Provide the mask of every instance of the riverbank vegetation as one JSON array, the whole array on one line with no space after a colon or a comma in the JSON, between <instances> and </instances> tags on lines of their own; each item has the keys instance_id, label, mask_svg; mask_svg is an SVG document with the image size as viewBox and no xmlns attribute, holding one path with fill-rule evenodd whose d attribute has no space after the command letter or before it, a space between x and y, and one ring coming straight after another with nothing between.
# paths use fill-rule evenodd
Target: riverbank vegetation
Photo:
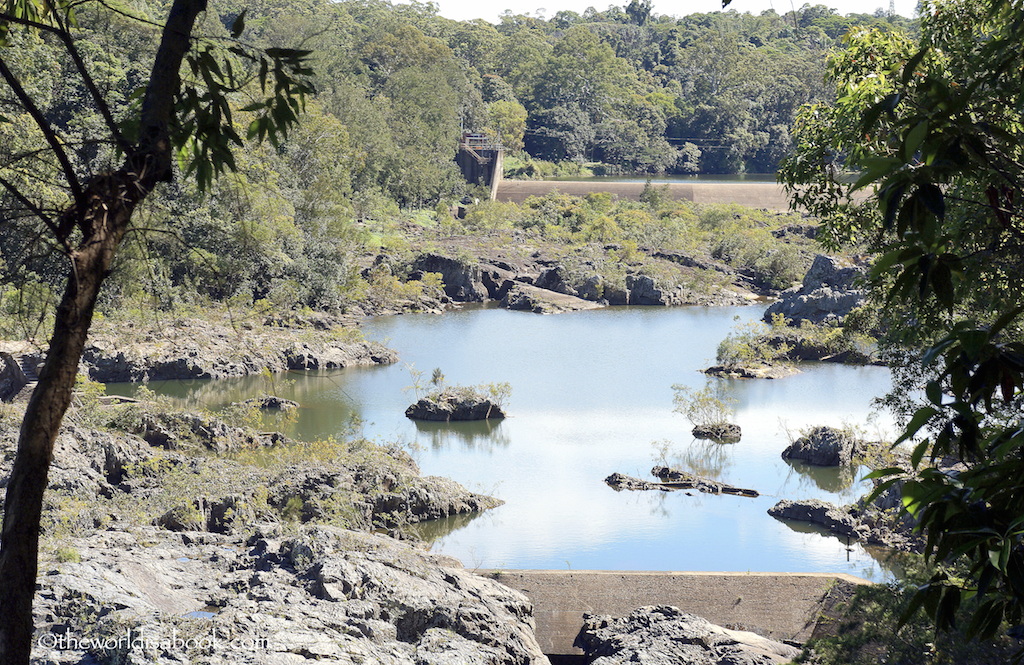
<instances>
[{"instance_id":1,"label":"riverbank vegetation","mask_svg":"<svg viewBox=\"0 0 1024 665\"><path fill-rule=\"evenodd\" d=\"M963 629L968 636L1020 635L1024 611L1024 530L1020 519L1024 506L1018 490L1024 441L1018 421L1024 389L1021 279L1022 123L1021 52L1017 45L1023 37L1020 5L1006 0L954 1L926 4L920 41L891 33L858 30L847 37L847 48L831 56L828 69L840 95L834 104L806 108L797 121L798 151L785 161L782 174L797 199L823 218L823 239L832 246L865 241L880 255L870 274L875 295L897 377L897 393L912 414L900 440L914 443L913 470L883 469L875 475L886 480L880 490L902 481L904 505L928 535L927 557L939 566L913 596L912 607L923 607L940 630ZM938 472L932 463L948 458L962 465L955 473ZM864 188L872 191L867 201L854 201L850 193ZM923 399L908 396L923 384ZM847 181L834 175L843 171L856 175Z\"/></svg>"},{"instance_id":2,"label":"riverbank vegetation","mask_svg":"<svg viewBox=\"0 0 1024 665\"><path fill-rule=\"evenodd\" d=\"M926 582L931 572L922 566L916 556L905 555L903 559L905 579L901 583L858 586L848 597L831 599L830 605L802 657L794 662L818 665L872 665L881 659L893 665L919 665L923 663L951 663L959 665L983 665L1012 662L1014 647L1012 641L1006 637L990 642L967 639L963 632L936 633L934 625L922 612L910 612L915 586Z\"/></svg>"},{"instance_id":3,"label":"riverbank vegetation","mask_svg":"<svg viewBox=\"0 0 1024 665\"><path fill-rule=\"evenodd\" d=\"M269 3L247 8L241 23L242 3L213 2L201 30L216 39L238 27L254 46L300 43L309 51L316 94L306 96L302 123L271 145L255 145L233 157L234 174L210 182L206 193L189 177L157 193L137 220L100 302L101 312L126 307L142 311L230 302L246 307L338 309L350 306L378 312L387 299L416 301L420 284L407 284L401 265L373 266L377 254L400 254L430 238L523 228L564 241L621 244L621 259L637 256L633 247L685 251L698 246L776 290L799 278L803 264L788 243L777 244L767 235L786 225L727 210L668 206L653 187L646 207L611 201L548 197L519 208L493 203L472 207L463 221L450 216L451 207L467 190L451 157L462 129L496 133L514 153L508 164L524 174L580 173L581 161L602 160L604 171L768 172L789 149L788 124L801 103L831 98L821 81L821 58L851 26L872 25L895 31L910 25L900 17L840 16L819 6L782 15L710 14L678 18L653 14L645 4L599 12L560 12L550 19L507 14L497 26L443 19L430 4L345 3ZM34 38L20 45L14 66L43 115L68 146L69 158L87 172L102 172L112 153L90 141L87 130L103 120L82 89L64 90L73 73L58 55L59 45ZM103 71L102 87L118 120L128 112L132 92L144 78L155 34L145 23L85 7L78 12L76 35L86 65ZM0 308L8 317L21 314L20 329L44 329L38 318L53 308L65 271L18 214L0 228L3 275ZM34 169L10 175L25 200L3 193L5 209L16 210L53 192L44 175L55 166L40 152ZM40 137L23 135L18 121L0 124L9 155L30 154ZM240 134L254 120L244 92L226 99ZM159 15L160 7L143 3L132 10L145 21ZM4 111L7 118L23 118L13 107ZM594 80L575 80L577 72L587 72Z\"/></svg>"},{"instance_id":4,"label":"riverbank vegetation","mask_svg":"<svg viewBox=\"0 0 1024 665\"><path fill-rule=\"evenodd\" d=\"M679 302L723 302L722 290L742 285L746 295L775 293L797 282L810 264L818 220L728 206L690 206L649 185L640 202L553 193L518 205L483 201L456 214L455 202L476 192L462 181L451 156L463 130L485 132L508 146L510 173L520 177L622 173L736 173L781 171L799 202L824 221L821 240L834 251L876 251L872 304L836 325L739 330L718 349L724 364L815 356L873 358L877 333L905 389L925 381L928 404L916 409L905 438L927 433L912 462L954 454L968 469L954 477L924 467L907 481L906 504L931 531L930 556L941 563L951 554L967 554L970 566L958 576L940 568L915 598L942 628L953 628L962 602L981 595L966 632L987 637L1022 620L1022 580L1019 409L1024 389L1020 324L1020 90L1020 13L1006 0L937 3L917 43L914 25L895 16L839 16L821 6L787 13L656 16L644 1L601 12L558 12L553 18L506 14L498 26L441 19L431 3L394 6L383 2L267 2L244 11L236 0L213 1L201 31L213 40L241 37L270 54L295 43L312 52L291 63L313 79L301 95L279 90L280 131L269 131L270 141L230 156L213 136L267 138L266 100L252 98L257 87L229 86L230 68L253 64L243 48L225 61L226 76L201 55L189 65L219 96L186 90L192 111L182 126L196 134L180 146L179 181L166 184L135 217L98 302L98 329L132 334L131 322L227 316L236 334L294 318L315 328L321 317L441 308L449 298L442 273L416 269L418 258L434 251L462 264L525 262L573 295L608 302L628 291L688 290ZM0 225L0 337L45 340L67 275L69 226L38 232L56 210L74 210L60 173L102 174L122 156L94 137L96 126L128 132L135 90L145 83L158 35L150 22L166 13L166 2L134 2L129 16L83 4L74 33L81 64L62 57L63 46L42 33L3 36L11 55L3 61L24 87L0 100L5 217ZM238 497L217 482L240 472L255 487L303 482L265 475L298 458L328 465L333 489L359 474L402 492L414 474L383 472L371 463L384 453L356 441L321 443L299 451L253 443L227 461L183 462L171 456L127 461L87 489L94 494L124 482L142 498L132 518L186 528L232 528L228 515L303 521L320 517L363 528L400 526L386 508L401 495L368 503L342 489L316 501L288 494ZM168 438L188 420L124 407L103 426ZM110 520L72 497L52 515L77 515L94 529ZM877 210L847 196L855 188L877 183ZM193 496L197 485L217 489L216 507ZM95 73L97 86L70 84L82 68ZM321 333L345 337L344 319L331 319ZM862 174L854 184L832 176L843 171ZM303 123L286 129L301 105ZM886 607L872 622L892 623Z\"/></svg>"}]
</instances>

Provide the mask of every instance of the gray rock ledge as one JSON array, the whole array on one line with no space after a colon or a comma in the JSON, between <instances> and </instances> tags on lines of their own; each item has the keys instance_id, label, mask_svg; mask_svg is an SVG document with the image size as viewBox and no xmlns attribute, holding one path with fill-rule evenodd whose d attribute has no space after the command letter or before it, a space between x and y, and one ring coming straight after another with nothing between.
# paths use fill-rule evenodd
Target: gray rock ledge
<instances>
[{"instance_id":1,"label":"gray rock ledge","mask_svg":"<svg viewBox=\"0 0 1024 665\"><path fill-rule=\"evenodd\" d=\"M584 624L575 643L591 660L591 665L625 665L630 664L657 665L777 665L789 662L801 654L799 649L749 632L730 630L713 624L702 618L686 613L674 607L662 605L642 607L621 618L588 614L584 615Z\"/></svg>"}]
</instances>

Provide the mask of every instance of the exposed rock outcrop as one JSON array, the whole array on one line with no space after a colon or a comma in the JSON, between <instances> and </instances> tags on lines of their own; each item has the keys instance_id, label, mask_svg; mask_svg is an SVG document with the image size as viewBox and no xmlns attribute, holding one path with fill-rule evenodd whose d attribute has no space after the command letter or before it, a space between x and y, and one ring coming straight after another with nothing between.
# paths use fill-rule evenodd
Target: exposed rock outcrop
<instances>
[{"instance_id":1,"label":"exposed rock outcrop","mask_svg":"<svg viewBox=\"0 0 1024 665\"><path fill-rule=\"evenodd\" d=\"M652 468L651 473L665 484L675 489L696 489L701 492L713 494L729 494L750 497L758 497L760 492L750 489L741 488L717 481L699 477L692 474L669 467L657 465Z\"/></svg>"},{"instance_id":2,"label":"exposed rock outcrop","mask_svg":"<svg viewBox=\"0 0 1024 665\"><path fill-rule=\"evenodd\" d=\"M625 617L616 618L598 615L584 614L584 625L576 639L575 645L582 649L593 665L623 665L639 663L653 665L773 665L789 662L800 654L800 649L749 632L731 630L712 624L706 620L670 606L648 606L637 609Z\"/></svg>"},{"instance_id":3,"label":"exposed rock outcrop","mask_svg":"<svg viewBox=\"0 0 1024 665\"><path fill-rule=\"evenodd\" d=\"M782 314L791 324L796 325L805 320L818 324L842 319L851 311L863 303L867 292L856 284L865 274L867 269L865 265L848 263L838 258L824 255L817 255L805 276L801 286L784 291L778 300L765 311L764 320L770 322L776 314Z\"/></svg>"},{"instance_id":4,"label":"exposed rock outcrop","mask_svg":"<svg viewBox=\"0 0 1024 665\"><path fill-rule=\"evenodd\" d=\"M731 423L713 423L697 425L692 429L692 435L698 439L712 440L722 443L736 443L741 439L742 431L739 425Z\"/></svg>"},{"instance_id":5,"label":"exposed rock outcrop","mask_svg":"<svg viewBox=\"0 0 1024 665\"><path fill-rule=\"evenodd\" d=\"M803 461L809 464L817 466L841 466L853 464L854 455L863 447L862 443L848 432L827 426L820 426L814 428L788 446L782 453L783 458Z\"/></svg>"},{"instance_id":6,"label":"exposed rock outcrop","mask_svg":"<svg viewBox=\"0 0 1024 665\"><path fill-rule=\"evenodd\" d=\"M25 374L22 368L16 359L14 355L4 352L0 352L0 402L9 402L13 400L29 382L29 378Z\"/></svg>"},{"instance_id":7,"label":"exposed rock outcrop","mask_svg":"<svg viewBox=\"0 0 1024 665\"><path fill-rule=\"evenodd\" d=\"M447 388L443 390L427 395L408 407L405 413L406 417L416 420L439 421L467 421L497 419L504 419L506 415L499 404L485 395L473 389L461 388Z\"/></svg>"},{"instance_id":8,"label":"exposed rock outcrop","mask_svg":"<svg viewBox=\"0 0 1024 665\"><path fill-rule=\"evenodd\" d=\"M189 412L165 412L141 410L121 419L121 425L127 431L140 437L149 445L170 450L189 450L196 451L202 449L215 452L227 452L256 447L285 443L287 439L278 433L258 433L251 430L230 426L215 417Z\"/></svg>"},{"instance_id":9,"label":"exposed rock outcrop","mask_svg":"<svg viewBox=\"0 0 1024 665\"><path fill-rule=\"evenodd\" d=\"M398 530L417 522L471 513L502 505L499 499L471 492L446 477L421 476L414 460L404 451L361 442L356 452L337 445L328 459L306 459L296 450L299 461L279 464L247 464L209 454L263 448L258 453L272 460L274 454L298 445L277 433L260 433L242 428L233 428L213 418L187 413L154 413L132 406L134 415L118 417L118 425L130 432L104 431L73 425L63 427L58 438L49 474L48 501L81 504L85 507L74 515L74 521L83 528L95 528L116 516L118 502L130 497L139 508L163 506L155 523L173 531L204 530L230 534L255 521L293 520L304 523L342 518L353 528ZM18 433L13 426L0 428L0 495L5 487ZM175 504L158 498L167 495L167 474L173 472ZM113 506L97 498L116 499Z\"/></svg>"},{"instance_id":10,"label":"exposed rock outcrop","mask_svg":"<svg viewBox=\"0 0 1024 665\"><path fill-rule=\"evenodd\" d=\"M433 253L427 253L419 256L414 260L411 267L413 271L438 273L442 275L445 293L453 300L460 302L482 302L490 297L488 291L483 281L481 267L474 262L470 262Z\"/></svg>"},{"instance_id":11,"label":"exposed rock outcrop","mask_svg":"<svg viewBox=\"0 0 1024 665\"><path fill-rule=\"evenodd\" d=\"M436 251L420 255L410 264L410 279L417 279L427 272L441 273L447 296L458 302L498 301L505 308L542 313L554 313L610 305L672 306L683 305L748 305L755 297L750 280L724 265L683 255L645 249L627 264L605 253L622 250L621 246L609 245L602 248L578 248L572 256L566 257L555 251L524 251L498 252L477 248L478 257L470 259L466 257L467 247L457 244L445 253ZM694 278L697 273L714 273L712 280Z\"/></svg>"},{"instance_id":12,"label":"exposed rock outcrop","mask_svg":"<svg viewBox=\"0 0 1024 665\"><path fill-rule=\"evenodd\" d=\"M636 491L644 491L649 490L666 492L691 489L710 494L729 494L750 497L756 497L760 494L754 490L739 488L728 484L702 478L667 467L655 466L652 470L652 475L660 478L662 482L650 482L617 472L612 474L605 478L604 482L617 491L627 490Z\"/></svg>"},{"instance_id":13,"label":"exposed rock outcrop","mask_svg":"<svg viewBox=\"0 0 1024 665\"><path fill-rule=\"evenodd\" d=\"M269 371L330 369L361 365L388 364L397 361L397 354L381 344L359 339L358 331L345 335L329 329L320 330L308 324L295 327L268 325L231 326L190 319L178 319L165 326L142 326L132 330L130 325L118 331L97 327L83 353L82 367L91 379L102 382L136 382L156 380L239 377Z\"/></svg>"},{"instance_id":14,"label":"exposed rock outcrop","mask_svg":"<svg viewBox=\"0 0 1024 665\"><path fill-rule=\"evenodd\" d=\"M392 539L329 526L298 526L312 519L342 521L360 529L401 528L409 523L480 510L501 502L471 493L447 478L421 477L408 454L360 442L355 447L335 446L331 456L265 466L194 452L223 447L214 443L238 434L213 426L205 419L145 413L166 437L167 450L156 449L139 436L69 424L60 432L50 473L47 513L73 535L62 535L55 561L44 555L34 612L38 631L34 659L58 665L87 662L111 665L126 663L297 663L312 659L394 665L446 664L543 665L547 662L534 638L530 604L523 595L463 571L457 561L429 554ZM13 454L17 428L9 421L0 421L0 500ZM136 517L178 495L185 496L146 527ZM146 407L132 404L128 414Z\"/></svg>"},{"instance_id":15,"label":"exposed rock outcrop","mask_svg":"<svg viewBox=\"0 0 1024 665\"><path fill-rule=\"evenodd\" d=\"M797 501L784 499L780 501L767 511L773 517L811 523L820 525L836 535L857 537L856 520L849 511L822 500L814 499Z\"/></svg>"},{"instance_id":16,"label":"exposed rock outcrop","mask_svg":"<svg viewBox=\"0 0 1024 665\"><path fill-rule=\"evenodd\" d=\"M666 484L655 482L647 481L617 472L615 472L604 479L604 482L617 491L627 490L640 491L650 490L667 492L676 489Z\"/></svg>"},{"instance_id":17,"label":"exposed rock outcrop","mask_svg":"<svg viewBox=\"0 0 1024 665\"><path fill-rule=\"evenodd\" d=\"M706 375L720 378L741 379L779 379L796 374L801 371L790 364L778 364L772 365L762 364L749 366L737 365L716 365L703 370Z\"/></svg>"},{"instance_id":18,"label":"exposed rock outcrop","mask_svg":"<svg viewBox=\"0 0 1024 665\"><path fill-rule=\"evenodd\" d=\"M583 299L578 297L515 282L508 290L500 302L502 306L512 310L528 311L536 313L545 314L593 309L603 307L603 304Z\"/></svg>"},{"instance_id":19,"label":"exposed rock outcrop","mask_svg":"<svg viewBox=\"0 0 1024 665\"><path fill-rule=\"evenodd\" d=\"M246 541L204 533L173 534L154 528L102 532L67 541L80 560L44 566L35 608L39 632L34 659L58 665L86 662L107 664L141 662L159 665L197 661L213 665L243 663L298 663L314 660L381 665L469 664L494 665L543 665L547 663L533 635L532 607L524 595L463 570L455 560L430 554L388 538L329 527L316 527L289 538L271 527Z\"/></svg>"},{"instance_id":20,"label":"exposed rock outcrop","mask_svg":"<svg viewBox=\"0 0 1024 665\"><path fill-rule=\"evenodd\" d=\"M768 514L778 519L799 521L819 525L837 536L854 538L867 543L904 551L920 552L924 549L921 535L912 532L913 523L899 512L892 499L883 495L881 504L866 505L862 502L856 506L839 506L817 499L797 501L782 500L768 510ZM883 507L886 500L890 507Z\"/></svg>"}]
</instances>

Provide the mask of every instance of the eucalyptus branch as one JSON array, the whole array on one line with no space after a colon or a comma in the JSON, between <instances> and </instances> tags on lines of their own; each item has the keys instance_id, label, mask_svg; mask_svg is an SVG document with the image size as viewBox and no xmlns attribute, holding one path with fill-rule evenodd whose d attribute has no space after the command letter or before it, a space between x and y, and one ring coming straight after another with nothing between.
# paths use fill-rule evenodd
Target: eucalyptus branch
<instances>
[{"instance_id":1,"label":"eucalyptus branch","mask_svg":"<svg viewBox=\"0 0 1024 665\"><path fill-rule=\"evenodd\" d=\"M66 246L66 242L58 236L58 229L56 224L52 218L45 214L43 210L31 201L20 191L18 187L4 178L0 177L0 185L23 206L30 211L43 222L66 247L70 251L70 247Z\"/></svg>"},{"instance_id":2,"label":"eucalyptus branch","mask_svg":"<svg viewBox=\"0 0 1024 665\"><path fill-rule=\"evenodd\" d=\"M9 14L0 13L0 19L35 29L48 32L56 36L64 46L70 57L93 102L118 146L127 154L130 150L131 146L124 137L106 102L89 72L78 50L70 33L64 25L53 26L16 17Z\"/></svg>"},{"instance_id":3,"label":"eucalyptus branch","mask_svg":"<svg viewBox=\"0 0 1024 665\"><path fill-rule=\"evenodd\" d=\"M61 141L55 131L31 97L25 90L16 76L9 68L4 58L0 55L0 74L11 88L22 106L30 115L43 134L59 162L67 180L76 204L84 207L84 192Z\"/></svg>"},{"instance_id":4,"label":"eucalyptus branch","mask_svg":"<svg viewBox=\"0 0 1024 665\"><path fill-rule=\"evenodd\" d=\"M113 14L150 26L162 29L164 26L157 22L138 16L129 13L123 9L110 4L104 0L83 0L82 4L91 1L95 1Z\"/></svg>"}]
</instances>

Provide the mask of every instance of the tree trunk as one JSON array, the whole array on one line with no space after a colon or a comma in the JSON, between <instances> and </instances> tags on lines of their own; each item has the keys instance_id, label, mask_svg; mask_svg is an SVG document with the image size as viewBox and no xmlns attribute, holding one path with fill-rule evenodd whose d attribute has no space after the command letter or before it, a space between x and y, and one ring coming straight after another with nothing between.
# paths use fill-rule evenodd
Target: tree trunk
<instances>
[{"instance_id":1,"label":"tree trunk","mask_svg":"<svg viewBox=\"0 0 1024 665\"><path fill-rule=\"evenodd\" d=\"M71 258L73 268L56 315L54 331L38 384L27 406L20 433L17 453L8 483L4 506L4 518L0 543L0 607L3 621L0 625L0 664L29 663L33 626L31 610L36 581L39 535L43 498L54 445L64 415L71 401L78 368L99 292L138 200L124 200L112 210L102 210L102 202L95 199L94 212L101 216L93 219L94 233Z\"/></svg>"},{"instance_id":2,"label":"tree trunk","mask_svg":"<svg viewBox=\"0 0 1024 665\"><path fill-rule=\"evenodd\" d=\"M173 0L160 41L140 115L140 143L119 172L92 178L79 205L67 210L62 220L71 222L83 234L78 248L70 253L71 273L56 315L54 331L39 382L30 399L21 428L17 452L7 487L0 543L0 665L29 665L33 633L32 605L38 569L38 548L43 500L54 445L64 415L72 400L72 392L98 295L136 207L158 182L171 179L171 148L168 131L180 85L179 73L197 15L206 8L206 0Z\"/></svg>"}]
</instances>

